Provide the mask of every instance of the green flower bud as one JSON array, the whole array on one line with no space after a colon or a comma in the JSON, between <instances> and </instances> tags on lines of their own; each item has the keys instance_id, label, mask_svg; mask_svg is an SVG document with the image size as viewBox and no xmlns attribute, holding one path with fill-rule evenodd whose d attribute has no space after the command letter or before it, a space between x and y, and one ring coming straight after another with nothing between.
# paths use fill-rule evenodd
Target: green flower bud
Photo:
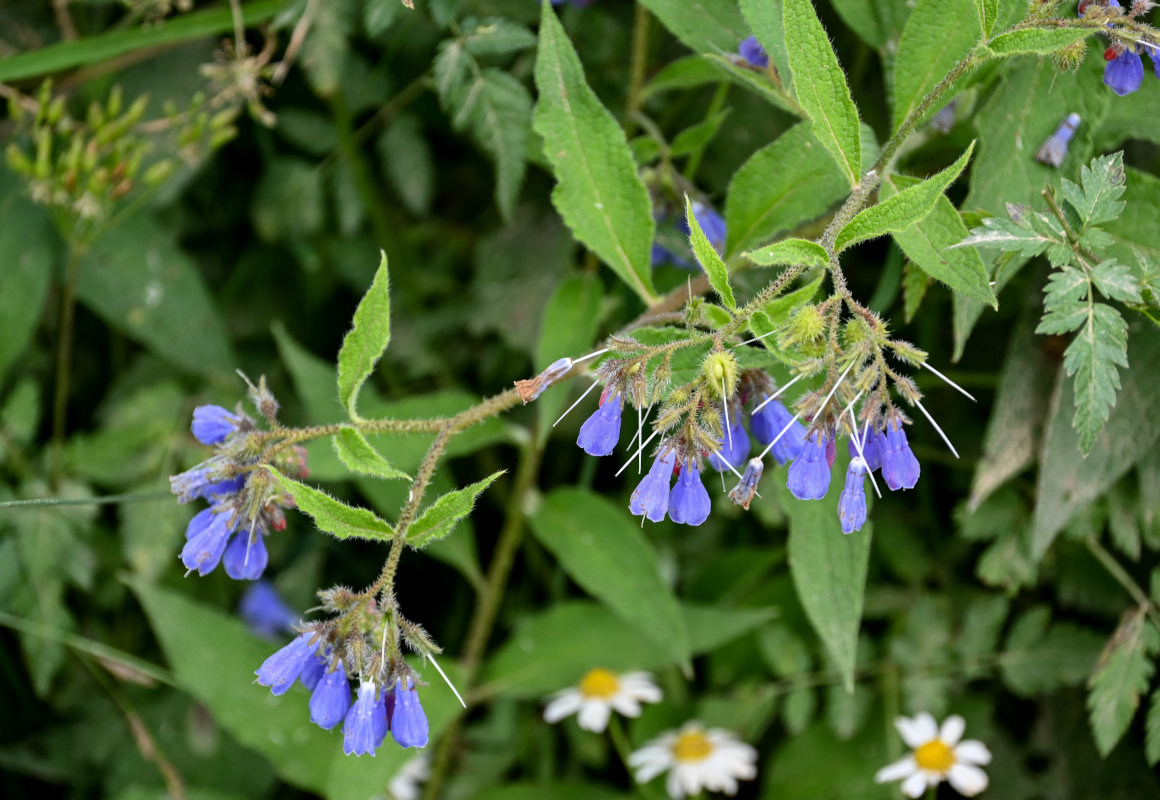
<instances>
[{"instance_id":1,"label":"green flower bud","mask_svg":"<svg viewBox=\"0 0 1160 800\"><path fill-rule=\"evenodd\" d=\"M175 162L169 159L165 159L152 164L146 171L143 177L144 183L148 186L155 186L161 183L172 174L175 168Z\"/></svg>"},{"instance_id":2,"label":"green flower bud","mask_svg":"<svg viewBox=\"0 0 1160 800\"><path fill-rule=\"evenodd\" d=\"M110 92L106 106L106 110L109 118L116 118L120 114L123 104L123 92L120 85L115 85Z\"/></svg>"},{"instance_id":3,"label":"green flower bud","mask_svg":"<svg viewBox=\"0 0 1160 800\"><path fill-rule=\"evenodd\" d=\"M701 372L705 381L707 392L712 399L721 400L730 398L734 393L739 375L739 367L736 360L732 354L724 351L709 353L702 365ZM724 385L724 396L722 396L722 389Z\"/></svg>"},{"instance_id":4,"label":"green flower bud","mask_svg":"<svg viewBox=\"0 0 1160 800\"><path fill-rule=\"evenodd\" d=\"M7 162L12 170L22 175L27 177L32 175L35 169L33 162L17 144L11 143L6 150L6 156Z\"/></svg>"}]
</instances>

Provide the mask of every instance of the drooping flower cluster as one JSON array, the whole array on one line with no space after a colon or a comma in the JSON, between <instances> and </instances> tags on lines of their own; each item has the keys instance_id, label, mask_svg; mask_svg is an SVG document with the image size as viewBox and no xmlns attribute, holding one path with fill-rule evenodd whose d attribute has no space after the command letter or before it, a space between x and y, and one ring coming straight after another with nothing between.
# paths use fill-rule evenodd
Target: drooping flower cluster
<instances>
[{"instance_id":1,"label":"drooping flower cluster","mask_svg":"<svg viewBox=\"0 0 1160 800\"><path fill-rule=\"evenodd\" d=\"M284 508L292 506L292 499L281 490L266 470L258 468L262 462L263 434L240 408L233 412L215 404L195 408L191 429L198 442L215 447L213 456L194 467L170 478L171 489L181 504L204 498L210 505L191 518L186 530L186 542L179 556L189 572L196 571L203 576L211 572L221 563L230 577L239 580L258 580L269 562L264 538L272 531L285 529ZM268 461L289 475L305 476L305 450L300 447L284 448ZM260 408L271 414L277 409L263 382L250 390Z\"/></svg>"},{"instance_id":2,"label":"drooping flower cluster","mask_svg":"<svg viewBox=\"0 0 1160 800\"><path fill-rule=\"evenodd\" d=\"M1150 41L1129 34L1121 23L1134 19L1151 7L1151 3L1133 3L1126 12L1118 0L1085 0L1078 5L1079 16L1100 15L1107 20L1108 34L1113 43L1105 50L1104 57L1106 62L1103 81L1116 95L1123 96L1135 92L1141 87L1145 72L1140 53L1148 55L1152 64L1154 74L1160 80L1160 40Z\"/></svg>"}]
</instances>

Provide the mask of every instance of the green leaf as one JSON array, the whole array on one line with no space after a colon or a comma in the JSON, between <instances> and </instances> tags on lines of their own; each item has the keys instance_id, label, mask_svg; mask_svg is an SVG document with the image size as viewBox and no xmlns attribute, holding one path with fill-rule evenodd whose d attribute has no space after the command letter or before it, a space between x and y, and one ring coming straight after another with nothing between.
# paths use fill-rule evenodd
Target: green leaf
<instances>
[{"instance_id":1,"label":"green leaf","mask_svg":"<svg viewBox=\"0 0 1160 800\"><path fill-rule=\"evenodd\" d=\"M381 251L381 260L371 286L361 300L354 314L352 328L344 338L338 357L337 373L339 398L343 406L352 419L359 419L356 407L359 392L389 344L390 338L390 309L389 276L385 251Z\"/></svg>"},{"instance_id":2,"label":"green leaf","mask_svg":"<svg viewBox=\"0 0 1160 800\"><path fill-rule=\"evenodd\" d=\"M486 478L461 489L444 494L425 510L422 514L407 530L407 543L416 548L421 548L450 534L458 522L470 514L480 494L490 486L497 478L506 473L506 470L500 470Z\"/></svg>"},{"instance_id":3,"label":"green leaf","mask_svg":"<svg viewBox=\"0 0 1160 800\"><path fill-rule=\"evenodd\" d=\"M910 0L831 0L831 4L849 28L875 49L880 50L890 45L896 47L900 32L902 31L913 4Z\"/></svg>"},{"instance_id":4,"label":"green leaf","mask_svg":"<svg viewBox=\"0 0 1160 800\"><path fill-rule=\"evenodd\" d=\"M622 129L585 82L582 65L549 3L543 3L535 79L539 95L533 119L534 129L544 138L544 149L558 182L551 199L576 237L610 266L646 302L654 298L651 277L651 249L655 228L648 191L640 178Z\"/></svg>"},{"instance_id":5,"label":"green leaf","mask_svg":"<svg viewBox=\"0 0 1160 800\"><path fill-rule=\"evenodd\" d=\"M345 425L332 439L334 448L339 458L346 467L355 473L383 479L410 478L407 474L391 466L388 462L357 429Z\"/></svg>"},{"instance_id":6,"label":"green leaf","mask_svg":"<svg viewBox=\"0 0 1160 800\"><path fill-rule=\"evenodd\" d=\"M1061 379L1055 389L1047 420L1037 485L1032 543L1035 559L1042 558L1059 532L1078 510L1105 492L1145 456L1150 454L1160 436L1160 421L1154 412L1155 398L1160 392L1160 336L1138 335L1130 337L1128 355L1132 368L1125 376L1123 387L1099 438L1086 458L1080 458L1077 450L1079 436L1071 423L1073 400L1073 382Z\"/></svg>"},{"instance_id":7,"label":"green leaf","mask_svg":"<svg viewBox=\"0 0 1160 800\"><path fill-rule=\"evenodd\" d=\"M902 231L931 214L948 186L955 180L965 167L975 146L973 141L965 152L950 166L933 176L897 193L858 213L838 234L834 249L839 252L854 244L889 233Z\"/></svg>"},{"instance_id":8,"label":"green leaf","mask_svg":"<svg viewBox=\"0 0 1160 800\"><path fill-rule=\"evenodd\" d=\"M893 67L893 128L898 129L935 87L983 38L977 5L983 0L918 0L906 23L898 48L898 55ZM915 122L920 122L941 106L935 105ZM944 95L943 105L951 99L953 91Z\"/></svg>"},{"instance_id":9,"label":"green leaf","mask_svg":"<svg viewBox=\"0 0 1160 800\"><path fill-rule=\"evenodd\" d=\"M81 260L78 271L77 298L107 323L181 368L202 375L219 375L231 372L237 363L223 324L215 309L196 264L177 244L172 229L162 227L148 215L135 215L101 237Z\"/></svg>"},{"instance_id":10,"label":"green leaf","mask_svg":"<svg viewBox=\"0 0 1160 800\"><path fill-rule=\"evenodd\" d=\"M1015 694L1025 697L1032 697L1052 691L1062 686L1078 685L1086 679L1096 661L1101 643L1100 636L1067 621L1050 625L1050 610L1044 606L1037 606L1024 613L1014 624L1009 633L999 662L1001 674L1005 683Z\"/></svg>"},{"instance_id":11,"label":"green leaf","mask_svg":"<svg viewBox=\"0 0 1160 800\"><path fill-rule=\"evenodd\" d=\"M783 0L784 24L788 60L798 101L811 119L815 136L834 158L850 186L858 184L861 165L861 135L858 111L852 99L841 68L810 0Z\"/></svg>"},{"instance_id":12,"label":"green leaf","mask_svg":"<svg viewBox=\"0 0 1160 800\"><path fill-rule=\"evenodd\" d=\"M779 109L798 116L804 116L804 111L793 100L775 85L766 71L749 66L746 62L738 63L739 56L734 53L728 56L717 53L707 53L703 59L717 70L717 79L726 79L756 94Z\"/></svg>"},{"instance_id":13,"label":"green leaf","mask_svg":"<svg viewBox=\"0 0 1160 800\"><path fill-rule=\"evenodd\" d=\"M999 217L984 218L982 226L971 229L970 235L954 245L953 248L994 246L1005 252L1014 252L1029 257L1041 254L1051 246L1061 244L1062 240L1045 235L1013 221Z\"/></svg>"},{"instance_id":14,"label":"green leaf","mask_svg":"<svg viewBox=\"0 0 1160 800\"><path fill-rule=\"evenodd\" d=\"M641 0L642 4L683 43L697 54L735 52L738 44L749 32L735 0L698 0L694 2L672 2L668 0Z\"/></svg>"},{"instance_id":15,"label":"green leaf","mask_svg":"<svg viewBox=\"0 0 1160 800\"><path fill-rule=\"evenodd\" d=\"M534 362L537 370L541 370L563 356L580 357L591 348L598 329L603 288L598 277L590 272L566 277L556 288L544 306L541 321ZM551 427L567 403L568 393L563 387L547 392L536 401L539 421L538 434L545 439L551 431Z\"/></svg>"},{"instance_id":16,"label":"green leaf","mask_svg":"<svg viewBox=\"0 0 1160 800\"><path fill-rule=\"evenodd\" d=\"M769 57L772 64L786 91L791 91L792 85L787 53L783 14L783 0L741 0L740 8L754 35Z\"/></svg>"},{"instance_id":17,"label":"green leaf","mask_svg":"<svg viewBox=\"0 0 1160 800\"><path fill-rule=\"evenodd\" d=\"M310 35L302 40L302 67L309 84L318 96L329 97L336 95L342 86L343 75L350 52L349 39L354 23L354 8L350 0L339 0L315 6L310 24ZM307 13L304 6L301 17L305 17Z\"/></svg>"},{"instance_id":18,"label":"green leaf","mask_svg":"<svg viewBox=\"0 0 1160 800\"><path fill-rule=\"evenodd\" d=\"M374 541L390 541L394 532L390 526L369 510L346 505L322 491L299 482L280 473L272 467L265 467L279 482L283 490L292 496L298 509L312 518L317 527L341 540L356 538Z\"/></svg>"},{"instance_id":19,"label":"green leaf","mask_svg":"<svg viewBox=\"0 0 1160 800\"><path fill-rule=\"evenodd\" d=\"M0 197L0 216L9 230L20 231L20 235L0 237L0 282L5 288L0 294L0 374L1 381L7 370L22 354L31 341L40 321L51 279L54 257L50 244L54 235L45 212L24 197L19 183L6 173L1 179L5 190Z\"/></svg>"},{"instance_id":20,"label":"green leaf","mask_svg":"<svg viewBox=\"0 0 1160 800\"><path fill-rule=\"evenodd\" d=\"M1114 154L1098 157L1089 164L1081 166L1081 186L1063 177L1061 184L1061 190L1064 197L1079 215L1082 227L1108 222L1117 218L1126 206L1121 198L1125 191L1126 177L1122 151Z\"/></svg>"},{"instance_id":21,"label":"green leaf","mask_svg":"<svg viewBox=\"0 0 1160 800\"><path fill-rule=\"evenodd\" d=\"M466 20L463 25L462 41L468 52L476 56L507 54L535 46L537 40L534 34L524 26L501 17L489 17L482 20Z\"/></svg>"},{"instance_id":22,"label":"green leaf","mask_svg":"<svg viewBox=\"0 0 1160 800\"><path fill-rule=\"evenodd\" d=\"M642 99L646 100L667 91L693 88L721 81L721 72L719 67L707 59L699 55L691 55L680 58L665 65L648 81L642 92Z\"/></svg>"},{"instance_id":23,"label":"green leaf","mask_svg":"<svg viewBox=\"0 0 1160 800\"><path fill-rule=\"evenodd\" d=\"M788 557L794 584L800 601L810 622L829 651L847 689L852 691L859 631L873 526L866 524L860 532L844 536L837 515L828 503L792 502L788 504L789 528Z\"/></svg>"},{"instance_id":24,"label":"green leaf","mask_svg":"<svg viewBox=\"0 0 1160 800\"><path fill-rule=\"evenodd\" d=\"M703 150L716 136L723 123L731 113L731 109L727 108L681 131L673 140L670 147L670 155L675 158L685 156L699 150Z\"/></svg>"},{"instance_id":25,"label":"green leaf","mask_svg":"<svg viewBox=\"0 0 1160 800\"><path fill-rule=\"evenodd\" d=\"M1147 617L1147 606L1141 606L1128 611L1102 653L1098 664L1089 681L1089 693L1087 702L1090 723L1096 744L1101 756L1106 757L1126 732L1139 705L1141 697L1146 691L1155 669L1154 658L1160 650L1160 631Z\"/></svg>"},{"instance_id":26,"label":"green leaf","mask_svg":"<svg viewBox=\"0 0 1160 800\"><path fill-rule=\"evenodd\" d=\"M1047 55L1063 49L1095 33L1095 29L1087 28L1026 28L1001 34L990 41L987 46L995 55L1008 56L1019 54L1032 54Z\"/></svg>"},{"instance_id":27,"label":"green leaf","mask_svg":"<svg viewBox=\"0 0 1160 800\"><path fill-rule=\"evenodd\" d=\"M999 4L999 0L974 0L979 21L981 27L985 36L989 37L992 33L996 22Z\"/></svg>"},{"instance_id":28,"label":"green leaf","mask_svg":"<svg viewBox=\"0 0 1160 800\"><path fill-rule=\"evenodd\" d=\"M436 168L433 154L418 117L413 114L405 113L397 116L376 142L376 151L385 168L387 176L406 208L418 217L429 214L433 198Z\"/></svg>"},{"instance_id":29,"label":"green leaf","mask_svg":"<svg viewBox=\"0 0 1160 800\"><path fill-rule=\"evenodd\" d=\"M1085 455L1089 453L1113 406L1121 383L1117 367L1127 367L1127 325L1117 310L1105 304L1095 302L1088 311L1088 318L1064 354L1064 369L1069 376L1074 376L1076 409L1073 423L1080 435L1079 446Z\"/></svg>"},{"instance_id":30,"label":"green leaf","mask_svg":"<svg viewBox=\"0 0 1160 800\"><path fill-rule=\"evenodd\" d=\"M944 195L940 194L930 215L906 229L894 233L894 238L908 258L927 275L942 282L956 292L964 294L997 308L998 302L990 285L988 274L980 256L975 248L953 248L967 236L967 229L958 212ZM895 196L897 192L918 185L918 179L889 174L883 182L880 192L883 199Z\"/></svg>"},{"instance_id":31,"label":"green leaf","mask_svg":"<svg viewBox=\"0 0 1160 800\"><path fill-rule=\"evenodd\" d=\"M1092 268L1091 277L1097 289L1108 298L1126 303L1142 303L1139 282L1128 267L1112 261L1104 261Z\"/></svg>"},{"instance_id":32,"label":"green leaf","mask_svg":"<svg viewBox=\"0 0 1160 800\"><path fill-rule=\"evenodd\" d=\"M848 188L840 170L831 160L817 155L819 144L812 134L810 123L803 122L787 130L773 142L754 153L736 172L730 182L725 212L727 228L727 257L770 239L824 213L832 205L846 195Z\"/></svg>"},{"instance_id":33,"label":"green leaf","mask_svg":"<svg viewBox=\"0 0 1160 800\"><path fill-rule=\"evenodd\" d=\"M1145 755L1149 766L1154 767L1160 760L1160 687L1153 694L1146 721Z\"/></svg>"},{"instance_id":34,"label":"green leaf","mask_svg":"<svg viewBox=\"0 0 1160 800\"><path fill-rule=\"evenodd\" d=\"M721 298L726 307L735 312L736 303L729 281L728 270L720 255L704 233L694 212L692 200L686 194L686 218L690 233L690 242L697 260L705 271L710 285Z\"/></svg>"},{"instance_id":35,"label":"green leaf","mask_svg":"<svg viewBox=\"0 0 1160 800\"><path fill-rule=\"evenodd\" d=\"M827 268L830 262L825 248L815 242L794 238L788 238L744 254L746 258L756 264L764 266L787 264L795 265L802 264L812 267Z\"/></svg>"},{"instance_id":36,"label":"green leaf","mask_svg":"<svg viewBox=\"0 0 1160 800\"><path fill-rule=\"evenodd\" d=\"M662 580L657 555L639 527L629 522L623 510L597 495L578 489L560 489L549 494L532 518L532 528L538 540L554 554L566 572L583 588L610 608L678 662L686 664L690 656L689 633L672 590Z\"/></svg>"}]
</instances>

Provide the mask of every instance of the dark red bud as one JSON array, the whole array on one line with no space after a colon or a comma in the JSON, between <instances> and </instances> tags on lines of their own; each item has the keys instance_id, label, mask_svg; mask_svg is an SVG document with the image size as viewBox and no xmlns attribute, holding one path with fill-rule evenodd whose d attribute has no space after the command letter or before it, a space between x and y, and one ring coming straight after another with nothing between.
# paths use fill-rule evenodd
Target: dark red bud
<instances>
[{"instance_id":1,"label":"dark red bud","mask_svg":"<svg viewBox=\"0 0 1160 800\"><path fill-rule=\"evenodd\" d=\"M1111 46L1106 49L1104 55L1105 61L1111 61L1118 57L1119 53L1117 46Z\"/></svg>"}]
</instances>

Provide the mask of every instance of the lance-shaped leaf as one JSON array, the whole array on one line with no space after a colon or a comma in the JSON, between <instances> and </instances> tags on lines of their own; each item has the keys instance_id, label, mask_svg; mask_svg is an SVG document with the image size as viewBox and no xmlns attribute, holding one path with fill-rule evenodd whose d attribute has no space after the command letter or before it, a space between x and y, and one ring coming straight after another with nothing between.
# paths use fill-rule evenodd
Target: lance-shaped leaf
<instances>
[{"instance_id":1,"label":"lance-shaped leaf","mask_svg":"<svg viewBox=\"0 0 1160 800\"><path fill-rule=\"evenodd\" d=\"M346 467L356 473L384 479L409 478L407 474L393 467L369 442L356 428L344 426L333 438L333 446L339 458Z\"/></svg>"},{"instance_id":2,"label":"lance-shaped leaf","mask_svg":"<svg viewBox=\"0 0 1160 800\"><path fill-rule=\"evenodd\" d=\"M986 269L976 249L971 247L959 248L954 247L967 236L967 229L956 209L945 196L939 195L932 213L907 229L894 233L894 238L908 258L926 274L944 283L953 290L997 307L997 300L991 287ZM882 198L888 198L920 183L917 179L894 175L886 177L880 191Z\"/></svg>"},{"instance_id":3,"label":"lance-shaped leaf","mask_svg":"<svg viewBox=\"0 0 1160 800\"><path fill-rule=\"evenodd\" d=\"M810 267L828 268L829 258L824 247L814 242L796 238L788 238L747 253L745 257L754 263L763 266L787 264L804 264Z\"/></svg>"},{"instance_id":4,"label":"lance-shaped leaf","mask_svg":"<svg viewBox=\"0 0 1160 800\"><path fill-rule=\"evenodd\" d=\"M576 237L610 266L614 272L648 302L654 296L651 280L651 249L655 228L648 191L640 178L622 129L587 85L579 58L548 2L543 4L539 47L535 68L535 80L539 95L533 118L534 130L544 138L544 150L558 182L551 199Z\"/></svg>"},{"instance_id":5,"label":"lance-shaped leaf","mask_svg":"<svg viewBox=\"0 0 1160 800\"><path fill-rule=\"evenodd\" d=\"M861 159L861 135L858 111L853 101L843 72L810 0L783 0L783 17L788 63L792 73L794 90L799 103L811 119L815 136L834 158L851 186L858 184Z\"/></svg>"},{"instance_id":6,"label":"lance-shaped leaf","mask_svg":"<svg viewBox=\"0 0 1160 800\"><path fill-rule=\"evenodd\" d=\"M312 517L317 527L339 539L355 538L376 541L389 541L393 535L393 528L370 510L349 506L326 493L281 474L272 467L266 466L268 470L279 482L283 490L292 496L298 509Z\"/></svg>"},{"instance_id":7,"label":"lance-shaped leaf","mask_svg":"<svg viewBox=\"0 0 1160 800\"><path fill-rule=\"evenodd\" d=\"M955 163L930 178L898 193L862 211L839 231L835 244L835 250L839 252L856 243L889 233L901 231L928 216L933 210L945 190L961 173L969 159L974 147L973 142Z\"/></svg>"},{"instance_id":8,"label":"lance-shaped leaf","mask_svg":"<svg viewBox=\"0 0 1160 800\"><path fill-rule=\"evenodd\" d=\"M1142 694L1146 692L1155 668L1154 657L1160 649L1160 631L1146 615L1147 607L1141 606L1128 611L1107 645L1089 682L1088 710L1092 732L1101 755L1106 757L1126 732L1138 707Z\"/></svg>"},{"instance_id":9,"label":"lance-shaped leaf","mask_svg":"<svg viewBox=\"0 0 1160 800\"><path fill-rule=\"evenodd\" d=\"M728 278L728 270L720 255L704 233L694 212L692 200L686 195L686 209L687 221L690 231L690 242L697 260L704 270L712 287L731 311L736 311L736 303Z\"/></svg>"},{"instance_id":10,"label":"lance-shaped leaf","mask_svg":"<svg viewBox=\"0 0 1160 800\"><path fill-rule=\"evenodd\" d=\"M407 544L417 548L421 548L450 534L457 523L471 512L480 494L490 486L498 477L505 474L506 470L500 470L486 478L462 489L450 492L437 499L407 530Z\"/></svg>"},{"instance_id":11,"label":"lance-shaped leaf","mask_svg":"<svg viewBox=\"0 0 1160 800\"><path fill-rule=\"evenodd\" d=\"M343 406L352 419L357 419L356 405L358 393L388 345L390 337L389 277L386 253L381 252L381 261L371 286L360 302L353 319L353 326L344 339L339 355L337 372L339 396Z\"/></svg>"},{"instance_id":12,"label":"lance-shaped leaf","mask_svg":"<svg viewBox=\"0 0 1160 800\"><path fill-rule=\"evenodd\" d=\"M898 48L898 56L893 68L893 125L895 129L918 109L919 105L955 66L962 59L979 43L983 36L977 11L972 0L920 0L907 20ZM942 98L944 103L950 100L953 92L948 91ZM923 117L938 110L938 106L932 106Z\"/></svg>"},{"instance_id":13,"label":"lance-shaped leaf","mask_svg":"<svg viewBox=\"0 0 1160 800\"><path fill-rule=\"evenodd\" d=\"M735 51L738 43L749 34L745 22L738 10L736 0L698 0L694 2L673 2L669 0L641 0L642 4L651 12L683 43L698 54Z\"/></svg>"},{"instance_id":14,"label":"lance-shaped leaf","mask_svg":"<svg viewBox=\"0 0 1160 800\"><path fill-rule=\"evenodd\" d=\"M762 47L766 52L773 66L786 89L791 89L791 76L788 63L783 15L783 0L741 0L740 7L745 18Z\"/></svg>"},{"instance_id":15,"label":"lance-shaped leaf","mask_svg":"<svg viewBox=\"0 0 1160 800\"><path fill-rule=\"evenodd\" d=\"M1026 28L1001 34L990 41L987 46L992 52L1000 56L1007 56L1019 54L1050 54L1063 49L1095 33L1095 29L1081 28Z\"/></svg>"},{"instance_id":16,"label":"lance-shaped leaf","mask_svg":"<svg viewBox=\"0 0 1160 800\"><path fill-rule=\"evenodd\" d=\"M990 36L995 26L1000 3L1000 0L973 0L980 25L983 31L985 36Z\"/></svg>"},{"instance_id":17,"label":"lance-shaped leaf","mask_svg":"<svg viewBox=\"0 0 1160 800\"><path fill-rule=\"evenodd\" d=\"M1160 688L1154 691L1146 721L1145 755L1149 766L1155 767L1160 760Z\"/></svg>"}]
</instances>

